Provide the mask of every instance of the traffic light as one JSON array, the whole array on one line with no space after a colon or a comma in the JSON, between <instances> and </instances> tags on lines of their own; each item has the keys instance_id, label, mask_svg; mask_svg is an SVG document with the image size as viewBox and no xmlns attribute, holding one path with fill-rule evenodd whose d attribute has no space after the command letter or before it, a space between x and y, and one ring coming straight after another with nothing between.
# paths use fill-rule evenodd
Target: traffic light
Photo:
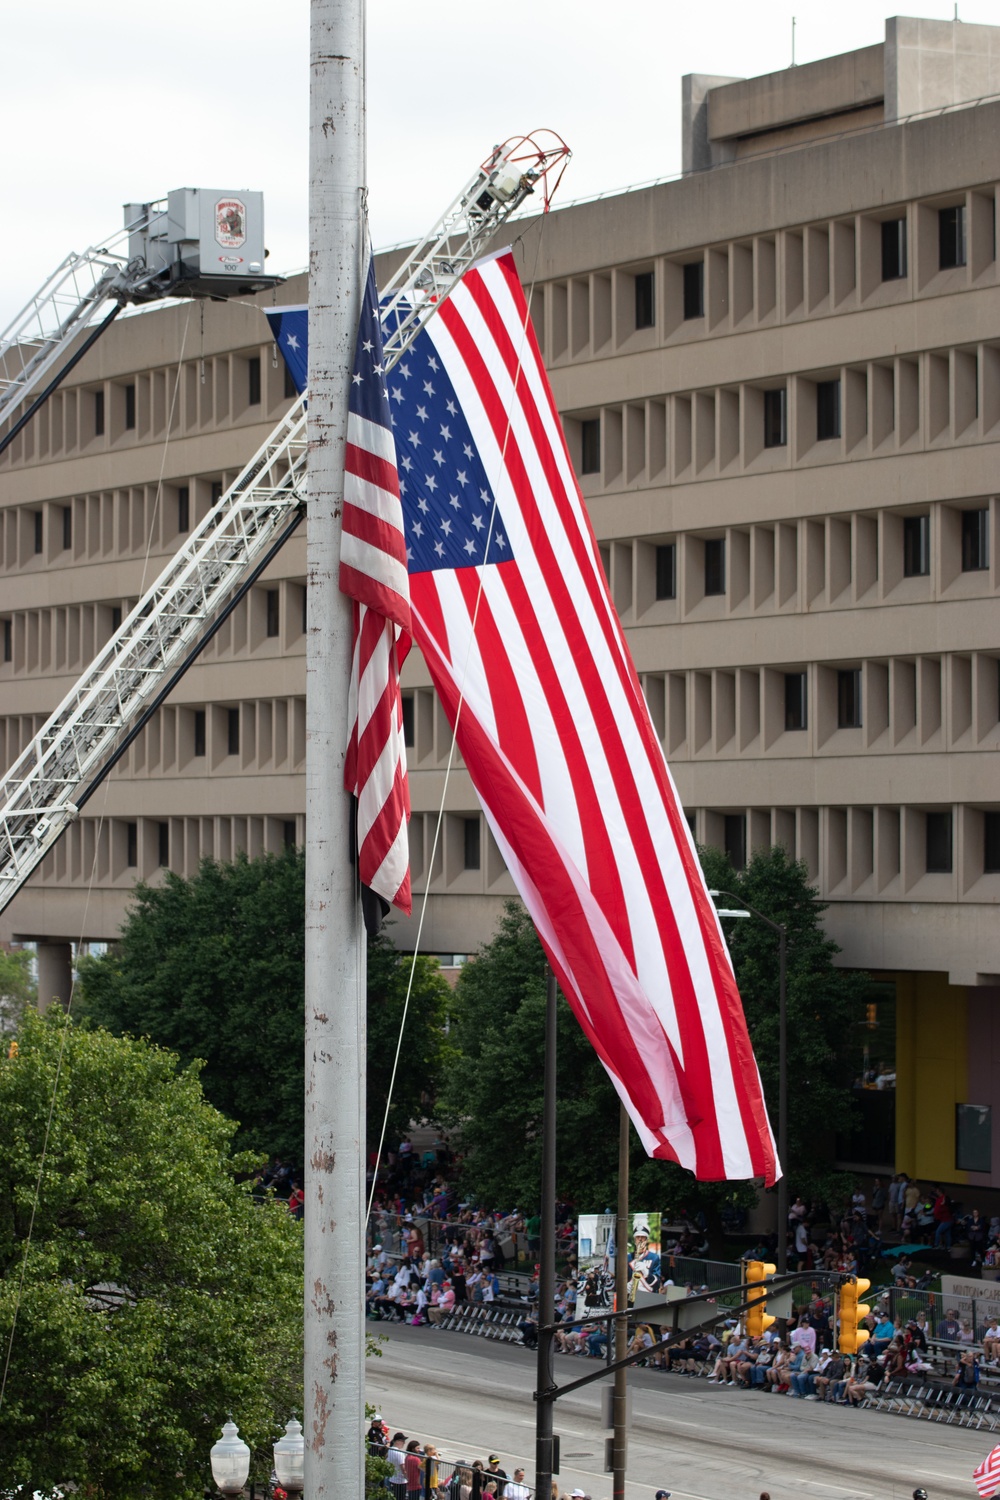
<instances>
[{"instance_id":1,"label":"traffic light","mask_svg":"<svg viewBox=\"0 0 1000 1500\"><path fill-rule=\"evenodd\" d=\"M746 1280L748 1284L748 1300L749 1304L745 1317L746 1334L751 1337L760 1337L775 1323L775 1318L766 1312L766 1291L762 1285L756 1294L754 1288L775 1272L775 1264L749 1260L746 1264Z\"/></svg>"},{"instance_id":2,"label":"traffic light","mask_svg":"<svg viewBox=\"0 0 1000 1500\"><path fill-rule=\"evenodd\" d=\"M853 1354L858 1352L870 1336L868 1330L859 1328L859 1322L870 1313L870 1307L858 1300L869 1290L871 1284L869 1280L859 1277L842 1283L839 1295L839 1351L844 1354Z\"/></svg>"}]
</instances>

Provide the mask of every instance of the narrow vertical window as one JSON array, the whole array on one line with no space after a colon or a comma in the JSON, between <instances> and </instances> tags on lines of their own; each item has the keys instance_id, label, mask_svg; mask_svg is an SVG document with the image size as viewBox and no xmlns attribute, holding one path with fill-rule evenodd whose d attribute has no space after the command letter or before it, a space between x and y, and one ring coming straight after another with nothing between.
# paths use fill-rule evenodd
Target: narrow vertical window
<instances>
[{"instance_id":1,"label":"narrow vertical window","mask_svg":"<svg viewBox=\"0 0 1000 1500\"><path fill-rule=\"evenodd\" d=\"M962 511L962 570L967 572L986 570L989 565L989 514L986 508Z\"/></svg>"},{"instance_id":2,"label":"narrow vertical window","mask_svg":"<svg viewBox=\"0 0 1000 1500\"><path fill-rule=\"evenodd\" d=\"M952 812L947 812L927 812L926 817L926 869L928 873L952 873L953 859Z\"/></svg>"},{"instance_id":3,"label":"narrow vertical window","mask_svg":"<svg viewBox=\"0 0 1000 1500\"><path fill-rule=\"evenodd\" d=\"M283 820L283 844L286 849L296 848L296 823L294 819Z\"/></svg>"},{"instance_id":4,"label":"narrow vertical window","mask_svg":"<svg viewBox=\"0 0 1000 1500\"><path fill-rule=\"evenodd\" d=\"M786 673L784 677L785 691L785 731L798 731L807 729L807 681L806 672L798 672Z\"/></svg>"},{"instance_id":5,"label":"narrow vertical window","mask_svg":"<svg viewBox=\"0 0 1000 1500\"><path fill-rule=\"evenodd\" d=\"M706 596L724 595L726 587L725 570L725 538L709 538L704 542L704 568L705 576L704 591Z\"/></svg>"},{"instance_id":6,"label":"narrow vertical window","mask_svg":"<svg viewBox=\"0 0 1000 1500\"><path fill-rule=\"evenodd\" d=\"M136 385L132 383L125 386L125 429L130 430L136 427Z\"/></svg>"},{"instance_id":7,"label":"narrow vertical window","mask_svg":"<svg viewBox=\"0 0 1000 1500\"><path fill-rule=\"evenodd\" d=\"M177 496L177 528L179 532L187 532L190 528L190 489L187 485L178 487Z\"/></svg>"},{"instance_id":8,"label":"narrow vertical window","mask_svg":"<svg viewBox=\"0 0 1000 1500\"><path fill-rule=\"evenodd\" d=\"M764 448L770 448L787 446L787 388L780 388L764 391Z\"/></svg>"},{"instance_id":9,"label":"narrow vertical window","mask_svg":"<svg viewBox=\"0 0 1000 1500\"><path fill-rule=\"evenodd\" d=\"M704 316L704 259L683 265L683 315L685 320L697 319Z\"/></svg>"},{"instance_id":10,"label":"narrow vertical window","mask_svg":"<svg viewBox=\"0 0 1000 1500\"><path fill-rule=\"evenodd\" d=\"M11 619L7 618L2 621L3 633L3 661L9 664L12 660L12 623Z\"/></svg>"},{"instance_id":11,"label":"narrow vertical window","mask_svg":"<svg viewBox=\"0 0 1000 1500\"><path fill-rule=\"evenodd\" d=\"M862 726L862 673L860 668L840 669L837 675L838 707L838 728L857 728Z\"/></svg>"},{"instance_id":12,"label":"narrow vertical window","mask_svg":"<svg viewBox=\"0 0 1000 1500\"><path fill-rule=\"evenodd\" d=\"M212 480L210 488L210 492L211 504L214 506L221 500L223 492L223 484L221 480Z\"/></svg>"},{"instance_id":13,"label":"narrow vertical window","mask_svg":"<svg viewBox=\"0 0 1000 1500\"><path fill-rule=\"evenodd\" d=\"M599 473L601 467L600 422L599 418L584 419L581 423L581 474L587 474Z\"/></svg>"},{"instance_id":14,"label":"narrow vertical window","mask_svg":"<svg viewBox=\"0 0 1000 1500\"><path fill-rule=\"evenodd\" d=\"M112 634L115 634L121 626L122 622L122 609L120 605L111 606L111 626Z\"/></svg>"},{"instance_id":15,"label":"narrow vertical window","mask_svg":"<svg viewBox=\"0 0 1000 1500\"><path fill-rule=\"evenodd\" d=\"M415 726L414 697L412 693L401 695L404 746L411 749L415 744Z\"/></svg>"},{"instance_id":16,"label":"narrow vertical window","mask_svg":"<svg viewBox=\"0 0 1000 1500\"><path fill-rule=\"evenodd\" d=\"M73 512L71 506L66 506L62 508L62 550L71 550L72 546L72 532Z\"/></svg>"},{"instance_id":17,"label":"narrow vertical window","mask_svg":"<svg viewBox=\"0 0 1000 1500\"><path fill-rule=\"evenodd\" d=\"M725 814L724 819L724 851L734 869L739 871L746 867L746 818L744 814Z\"/></svg>"},{"instance_id":18,"label":"narrow vertical window","mask_svg":"<svg viewBox=\"0 0 1000 1500\"><path fill-rule=\"evenodd\" d=\"M193 752L195 757L204 757L206 753L206 709L195 709L194 714L194 748Z\"/></svg>"},{"instance_id":19,"label":"narrow vertical window","mask_svg":"<svg viewBox=\"0 0 1000 1500\"><path fill-rule=\"evenodd\" d=\"M280 593L278 589L266 590L266 631L267 637L272 638L278 637L280 633Z\"/></svg>"},{"instance_id":20,"label":"narrow vertical window","mask_svg":"<svg viewBox=\"0 0 1000 1500\"><path fill-rule=\"evenodd\" d=\"M1000 812L993 810L984 812L984 856L983 869L984 873L1000 873Z\"/></svg>"},{"instance_id":21,"label":"narrow vertical window","mask_svg":"<svg viewBox=\"0 0 1000 1500\"><path fill-rule=\"evenodd\" d=\"M126 864L130 869L138 864L138 829L136 821L126 822Z\"/></svg>"},{"instance_id":22,"label":"narrow vertical window","mask_svg":"<svg viewBox=\"0 0 1000 1500\"><path fill-rule=\"evenodd\" d=\"M43 514L40 510L33 513L33 549L35 554L41 554L43 550Z\"/></svg>"},{"instance_id":23,"label":"narrow vertical window","mask_svg":"<svg viewBox=\"0 0 1000 1500\"><path fill-rule=\"evenodd\" d=\"M939 265L941 269L946 269L964 266L966 261L965 205L958 205L939 210Z\"/></svg>"},{"instance_id":24,"label":"narrow vertical window","mask_svg":"<svg viewBox=\"0 0 1000 1500\"><path fill-rule=\"evenodd\" d=\"M657 600L672 600L676 598L676 543L658 544L655 550L655 565L656 569L655 588L655 596Z\"/></svg>"},{"instance_id":25,"label":"narrow vertical window","mask_svg":"<svg viewBox=\"0 0 1000 1500\"><path fill-rule=\"evenodd\" d=\"M929 574L929 514L903 517L903 571L905 577L925 576Z\"/></svg>"},{"instance_id":26,"label":"narrow vertical window","mask_svg":"<svg viewBox=\"0 0 1000 1500\"><path fill-rule=\"evenodd\" d=\"M103 389L94 392L94 436L102 436L105 431L105 393Z\"/></svg>"},{"instance_id":27,"label":"narrow vertical window","mask_svg":"<svg viewBox=\"0 0 1000 1500\"><path fill-rule=\"evenodd\" d=\"M229 755L238 755L240 747L240 708L230 708L227 712L227 749Z\"/></svg>"},{"instance_id":28,"label":"narrow vertical window","mask_svg":"<svg viewBox=\"0 0 1000 1500\"><path fill-rule=\"evenodd\" d=\"M464 819L464 870L479 870L481 866L481 819L477 816Z\"/></svg>"},{"instance_id":29,"label":"narrow vertical window","mask_svg":"<svg viewBox=\"0 0 1000 1500\"><path fill-rule=\"evenodd\" d=\"M261 361L259 356L253 356L247 361L248 383L248 405L257 405L261 404Z\"/></svg>"},{"instance_id":30,"label":"narrow vertical window","mask_svg":"<svg viewBox=\"0 0 1000 1500\"><path fill-rule=\"evenodd\" d=\"M652 328L655 323L654 284L654 273L649 271L636 274L634 279L635 293L635 323L636 329Z\"/></svg>"},{"instance_id":31,"label":"narrow vertical window","mask_svg":"<svg viewBox=\"0 0 1000 1500\"><path fill-rule=\"evenodd\" d=\"M286 364L284 367L284 395L285 399L293 399L297 397L298 393L293 376L290 370Z\"/></svg>"},{"instance_id":32,"label":"narrow vertical window","mask_svg":"<svg viewBox=\"0 0 1000 1500\"><path fill-rule=\"evenodd\" d=\"M168 822L159 822L157 826L158 832L158 863L160 867L168 867L170 857L170 830Z\"/></svg>"},{"instance_id":33,"label":"narrow vertical window","mask_svg":"<svg viewBox=\"0 0 1000 1500\"><path fill-rule=\"evenodd\" d=\"M905 217L883 221L881 227L882 273L882 281L905 278L907 274L907 225Z\"/></svg>"},{"instance_id":34,"label":"narrow vertical window","mask_svg":"<svg viewBox=\"0 0 1000 1500\"><path fill-rule=\"evenodd\" d=\"M841 383L839 379L817 382L816 390L817 402L817 442L841 437Z\"/></svg>"}]
</instances>

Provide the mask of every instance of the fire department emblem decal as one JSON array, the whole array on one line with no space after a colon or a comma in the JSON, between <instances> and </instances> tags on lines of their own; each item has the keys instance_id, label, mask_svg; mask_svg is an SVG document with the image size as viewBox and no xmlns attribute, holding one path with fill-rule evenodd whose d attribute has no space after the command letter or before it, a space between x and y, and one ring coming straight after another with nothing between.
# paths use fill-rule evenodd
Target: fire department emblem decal
<instances>
[{"instance_id":1,"label":"fire department emblem decal","mask_svg":"<svg viewBox=\"0 0 1000 1500\"><path fill-rule=\"evenodd\" d=\"M246 206L241 200L234 198L226 198L217 201L215 208L215 236L218 243L226 249L235 249L243 246L246 241Z\"/></svg>"}]
</instances>

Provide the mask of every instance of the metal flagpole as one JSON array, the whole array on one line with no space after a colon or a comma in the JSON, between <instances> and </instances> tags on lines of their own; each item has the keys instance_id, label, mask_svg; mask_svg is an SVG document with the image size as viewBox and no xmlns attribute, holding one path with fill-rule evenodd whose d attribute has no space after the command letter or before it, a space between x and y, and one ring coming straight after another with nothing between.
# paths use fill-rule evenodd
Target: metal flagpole
<instances>
[{"instance_id":1,"label":"metal flagpole","mask_svg":"<svg viewBox=\"0 0 1000 1500\"><path fill-rule=\"evenodd\" d=\"M307 680L305 1057L305 1494L309 1500L337 1500L364 1495L364 1388L363 1257L365 1034L365 946L350 849L351 802L343 787L352 632L352 604L337 588L348 396L361 299L365 163L364 0L312 0L310 50L310 181L308 580Z\"/></svg>"},{"instance_id":2,"label":"metal flagpole","mask_svg":"<svg viewBox=\"0 0 1000 1500\"><path fill-rule=\"evenodd\" d=\"M628 1353L628 1257L629 1139L629 1119L624 1103L620 1103L618 1193L615 1238L615 1259L616 1311L623 1315L615 1323L615 1360L624 1360ZM624 1500L627 1456L627 1366L615 1371L613 1395L613 1500Z\"/></svg>"},{"instance_id":3,"label":"metal flagpole","mask_svg":"<svg viewBox=\"0 0 1000 1500\"><path fill-rule=\"evenodd\" d=\"M540 1211L540 1265L538 1283L538 1330L536 1396L536 1442L535 1487L536 1500L549 1500L554 1466L553 1422L554 1404L547 1396L554 1386L554 1336L551 1330L554 1320L555 1286L556 1136L557 1042L557 982L552 968L547 969L544 1053L544 1082Z\"/></svg>"}]
</instances>

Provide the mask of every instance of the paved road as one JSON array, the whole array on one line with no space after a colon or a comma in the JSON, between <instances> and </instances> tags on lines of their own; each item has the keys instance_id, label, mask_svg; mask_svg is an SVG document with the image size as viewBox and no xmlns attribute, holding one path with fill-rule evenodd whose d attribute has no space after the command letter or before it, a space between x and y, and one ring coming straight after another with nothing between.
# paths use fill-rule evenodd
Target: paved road
<instances>
[{"instance_id":1,"label":"paved road","mask_svg":"<svg viewBox=\"0 0 1000 1500\"><path fill-rule=\"evenodd\" d=\"M925 1486L931 1500L976 1500L970 1473L996 1441L988 1433L737 1390L640 1369L630 1373L633 1401L626 1500L652 1500L657 1488L669 1488L676 1500L755 1500L763 1489L775 1500L908 1500L915 1485ZM508 1472L521 1463L533 1483L534 1433L534 1356L521 1348L431 1329L369 1324L369 1331L386 1334L382 1359L368 1359L367 1392L392 1428L434 1443L443 1457L473 1459L496 1450ZM610 1476L603 1474L604 1434L599 1425L600 1382L557 1403L555 1425L562 1438L561 1491L579 1487L598 1500L611 1496ZM556 1356L556 1379L565 1382L595 1367L586 1359Z\"/></svg>"}]
</instances>

